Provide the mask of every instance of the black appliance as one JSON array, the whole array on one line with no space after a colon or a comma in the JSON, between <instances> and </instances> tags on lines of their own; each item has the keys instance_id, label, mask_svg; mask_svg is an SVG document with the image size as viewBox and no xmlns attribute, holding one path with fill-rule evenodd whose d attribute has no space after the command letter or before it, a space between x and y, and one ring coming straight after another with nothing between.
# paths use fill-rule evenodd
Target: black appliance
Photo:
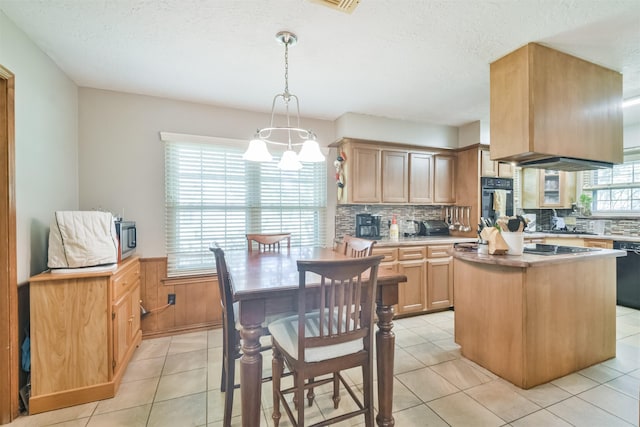
<instances>
[{"instance_id":1,"label":"black appliance","mask_svg":"<svg viewBox=\"0 0 640 427\"><path fill-rule=\"evenodd\" d=\"M494 210L494 205L496 201L496 192L499 191L499 197L504 197L503 203L504 203L505 210L504 214L507 216L513 216L514 212L513 189L513 179L509 178L501 178L481 177L481 216L485 218L491 219L494 224L499 215L498 211Z\"/></svg>"},{"instance_id":2,"label":"black appliance","mask_svg":"<svg viewBox=\"0 0 640 427\"><path fill-rule=\"evenodd\" d=\"M450 235L449 231L448 224L441 220L426 220L422 221L420 229L420 236L441 236Z\"/></svg>"},{"instance_id":3,"label":"black appliance","mask_svg":"<svg viewBox=\"0 0 640 427\"><path fill-rule=\"evenodd\" d=\"M356 237L359 237L371 239L380 239L380 230L381 218L379 215L375 215L362 213L360 214L356 214Z\"/></svg>"},{"instance_id":4,"label":"black appliance","mask_svg":"<svg viewBox=\"0 0 640 427\"><path fill-rule=\"evenodd\" d=\"M626 250L627 256L617 258L617 304L622 306L640 309L640 242L629 242L613 241L613 249Z\"/></svg>"},{"instance_id":5,"label":"black appliance","mask_svg":"<svg viewBox=\"0 0 640 427\"><path fill-rule=\"evenodd\" d=\"M600 249L589 248L585 247L565 246L545 244L525 244L523 251L525 253L540 255L563 255L586 252L599 251Z\"/></svg>"}]
</instances>

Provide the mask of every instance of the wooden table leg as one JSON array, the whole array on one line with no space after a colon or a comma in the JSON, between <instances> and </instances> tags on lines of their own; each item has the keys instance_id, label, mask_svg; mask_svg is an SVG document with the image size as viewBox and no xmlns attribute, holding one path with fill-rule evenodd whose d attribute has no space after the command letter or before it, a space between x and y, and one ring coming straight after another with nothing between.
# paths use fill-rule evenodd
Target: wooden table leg
<instances>
[{"instance_id":1,"label":"wooden table leg","mask_svg":"<svg viewBox=\"0 0 640 427\"><path fill-rule=\"evenodd\" d=\"M242 427L254 427L260 425L261 415L261 389L262 367L262 356L260 350L261 322L260 318L264 319L264 304L260 301L247 301L241 302L240 311L240 315L242 327L240 333L243 341L242 346L242 355L240 363L241 404L242 412ZM245 314L243 317L243 310Z\"/></svg>"},{"instance_id":2,"label":"wooden table leg","mask_svg":"<svg viewBox=\"0 0 640 427\"><path fill-rule=\"evenodd\" d=\"M392 427L395 423L392 413L393 397L393 381L394 355L395 335L391 330L393 326L393 307L390 305L385 305L381 301L377 301L376 306L376 311L378 318L378 330L376 333L376 337L378 392L378 413L376 417L376 422L379 427Z\"/></svg>"}]
</instances>

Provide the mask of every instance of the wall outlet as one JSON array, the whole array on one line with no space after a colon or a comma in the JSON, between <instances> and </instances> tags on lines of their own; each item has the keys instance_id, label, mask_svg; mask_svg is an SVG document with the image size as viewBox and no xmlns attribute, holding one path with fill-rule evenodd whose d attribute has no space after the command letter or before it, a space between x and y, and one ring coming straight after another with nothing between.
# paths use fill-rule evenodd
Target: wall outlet
<instances>
[{"instance_id":1,"label":"wall outlet","mask_svg":"<svg viewBox=\"0 0 640 427\"><path fill-rule=\"evenodd\" d=\"M168 304L171 305L175 305L176 301L176 295L174 294L168 294Z\"/></svg>"}]
</instances>

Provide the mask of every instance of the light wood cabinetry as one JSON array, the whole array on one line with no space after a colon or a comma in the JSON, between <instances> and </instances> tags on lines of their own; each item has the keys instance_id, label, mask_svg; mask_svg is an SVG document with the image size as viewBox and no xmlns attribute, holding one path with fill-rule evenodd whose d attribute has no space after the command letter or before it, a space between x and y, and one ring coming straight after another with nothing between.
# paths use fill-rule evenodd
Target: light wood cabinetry
<instances>
[{"instance_id":1,"label":"light wood cabinetry","mask_svg":"<svg viewBox=\"0 0 640 427\"><path fill-rule=\"evenodd\" d=\"M363 146L354 146L351 152L351 163L352 169L348 175L347 179L348 195L353 203L379 203L381 199L380 149Z\"/></svg>"},{"instance_id":2,"label":"light wood cabinetry","mask_svg":"<svg viewBox=\"0 0 640 427\"><path fill-rule=\"evenodd\" d=\"M599 239L585 238L584 241L584 246L587 247L595 248L608 249L613 249L613 241L608 239Z\"/></svg>"},{"instance_id":3,"label":"light wood cabinetry","mask_svg":"<svg viewBox=\"0 0 640 427\"><path fill-rule=\"evenodd\" d=\"M435 245L427 247L427 309L431 310L448 308L454 306L453 275L453 264L452 257L448 254L453 245Z\"/></svg>"},{"instance_id":4,"label":"light wood cabinetry","mask_svg":"<svg viewBox=\"0 0 640 427\"><path fill-rule=\"evenodd\" d=\"M397 149L381 143L377 144L349 141L342 142L340 150L346 152L347 160L343 166L346 180L346 185L339 203L381 203L404 204L408 203L433 204L453 204L456 200L455 188L456 168L456 155L447 153L435 153L431 151L417 149L407 146Z\"/></svg>"},{"instance_id":5,"label":"light wood cabinetry","mask_svg":"<svg viewBox=\"0 0 640 427\"><path fill-rule=\"evenodd\" d=\"M122 262L115 271L88 273L43 273L30 278L31 372L31 395L29 408L31 414L113 397L120 383L128 362L141 339L139 304L140 288L140 260L135 257Z\"/></svg>"},{"instance_id":6,"label":"light wood cabinetry","mask_svg":"<svg viewBox=\"0 0 640 427\"><path fill-rule=\"evenodd\" d=\"M426 246L400 247L395 248L389 247L374 247L373 251L374 255L385 255L381 265L395 270L407 276L407 282L402 284L399 289L398 302L396 309L396 314L401 315L416 313L420 313L448 308L453 306L453 282L452 257L448 254L453 245L430 245Z\"/></svg>"},{"instance_id":7,"label":"light wood cabinetry","mask_svg":"<svg viewBox=\"0 0 640 427\"><path fill-rule=\"evenodd\" d=\"M548 244L554 245L569 246L576 246L596 248L609 249L613 249L613 241L609 239L587 238L580 238L571 236L569 237L545 237L543 243Z\"/></svg>"},{"instance_id":8,"label":"light wood cabinetry","mask_svg":"<svg viewBox=\"0 0 640 427\"><path fill-rule=\"evenodd\" d=\"M433 202L433 181L434 183L433 171L434 167L433 162L433 155L428 153L410 152L409 155L409 203L421 203L428 204Z\"/></svg>"},{"instance_id":9,"label":"light wood cabinetry","mask_svg":"<svg viewBox=\"0 0 640 427\"><path fill-rule=\"evenodd\" d=\"M456 159L455 155L437 154L434 157L434 203L452 204L456 202Z\"/></svg>"},{"instance_id":10,"label":"light wood cabinetry","mask_svg":"<svg viewBox=\"0 0 640 427\"><path fill-rule=\"evenodd\" d=\"M526 168L522 170L522 208L527 209L550 208L558 208L569 209L576 199L576 172L557 171Z\"/></svg>"},{"instance_id":11,"label":"light wood cabinetry","mask_svg":"<svg viewBox=\"0 0 640 427\"><path fill-rule=\"evenodd\" d=\"M513 178L514 174L514 169L512 164L507 162L500 162L491 160L489 150L480 150L481 158L480 160L481 164L481 176L486 177L492 177Z\"/></svg>"},{"instance_id":12,"label":"light wood cabinetry","mask_svg":"<svg viewBox=\"0 0 640 427\"><path fill-rule=\"evenodd\" d=\"M392 151L382 150L382 202L387 203L406 203L409 199L409 154L405 151Z\"/></svg>"},{"instance_id":13,"label":"light wood cabinetry","mask_svg":"<svg viewBox=\"0 0 640 427\"><path fill-rule=\"evenodd\" d=\"M426 267L425 263L426 251L426 247L414 247L404 248L398 248L398 272L407 276L407 282L399 288L398 301L398 314L403 314L415 312L423 312L426 307Z\"/></svg>"},{"instance_id":14,"label":"light wood cabinetry","mask_svg":"<svg viewBox=\"0 0 640 427\"><path fill-rule=\"evenodd\" d=\"M497 60L490 65L490 107L491 151L493 160L519 161L554 156L562 156L616 163L623 162L623 119L620 105L622 101L622 74L614 71L535 43L529 44Z\"/></svg>"}]
</instances>

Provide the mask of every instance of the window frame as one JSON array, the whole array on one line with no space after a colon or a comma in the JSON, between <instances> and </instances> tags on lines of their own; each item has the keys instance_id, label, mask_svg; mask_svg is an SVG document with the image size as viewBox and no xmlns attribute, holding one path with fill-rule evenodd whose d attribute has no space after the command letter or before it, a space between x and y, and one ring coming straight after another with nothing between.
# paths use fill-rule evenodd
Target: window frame
<instances>
[{"instance_id":1,"label":"window frame","mask_svg":"<svg viewBox=\"0 0 640 427\"><path fill-rule=\"evenodd\" d=\"M586 173L584 178L583 192L589 193L592 197L592 201L590 207L592 215L601 216L623 217L626 216L640 216L640 194L635 198L632 196L640 192L640 148L625 150L622 164L614 165L611 171L611 183L598 184L597 176L600 170L593 170ZM598 197L598 192L607 191L610 197L602 201L613 201L613 192L629 190L630 194L627 201L630 205L630 209L597 209ZM622 182L614 183L615 171L623 167L627 168L631 165L631 180L628 182ZM633 204L637 206L634 210Z\"/></svg>"},{"instance_id":2,"label":"window frame","mask_svg":"<svg viewBox=\"0 0 640 427\"><path fill-rule=\"evenodd\" d=\"M280 171L276 166L281 150L270 148L275 161L265 163L247 162L240 158L246 147L246 141L223 138L161 132L161 139L164 143L165 167L165 239L167 258L167 273L169 277L209 274L215 271L214 258L208 249L211 242L216 240L225 250L246 248L245 233L276 232L292 232L292 246L325 245L327 229L327 163L305 163L302 171ZM177 163L180 155L192 155L187 163ZM170 169L179 167L187 172L175 173ZM190 215L184 222L180 222L180 215ZM238 211L238 215L230 218L229 212ZM184 149L184 154L168 151ZM179 223L184 225L184 231L178 230ZM218 223L225 223L224 229L219 229ZM176 181L181 176L185 184ZM178 197L179 194L187 194L185 198ZM202 170L194 170L199 164ZM241 195L229 194L236 191ZM188 163L190 170L184 167ZM195 154L200 149L199 157Z\"/></svg>"}]
</instances>

